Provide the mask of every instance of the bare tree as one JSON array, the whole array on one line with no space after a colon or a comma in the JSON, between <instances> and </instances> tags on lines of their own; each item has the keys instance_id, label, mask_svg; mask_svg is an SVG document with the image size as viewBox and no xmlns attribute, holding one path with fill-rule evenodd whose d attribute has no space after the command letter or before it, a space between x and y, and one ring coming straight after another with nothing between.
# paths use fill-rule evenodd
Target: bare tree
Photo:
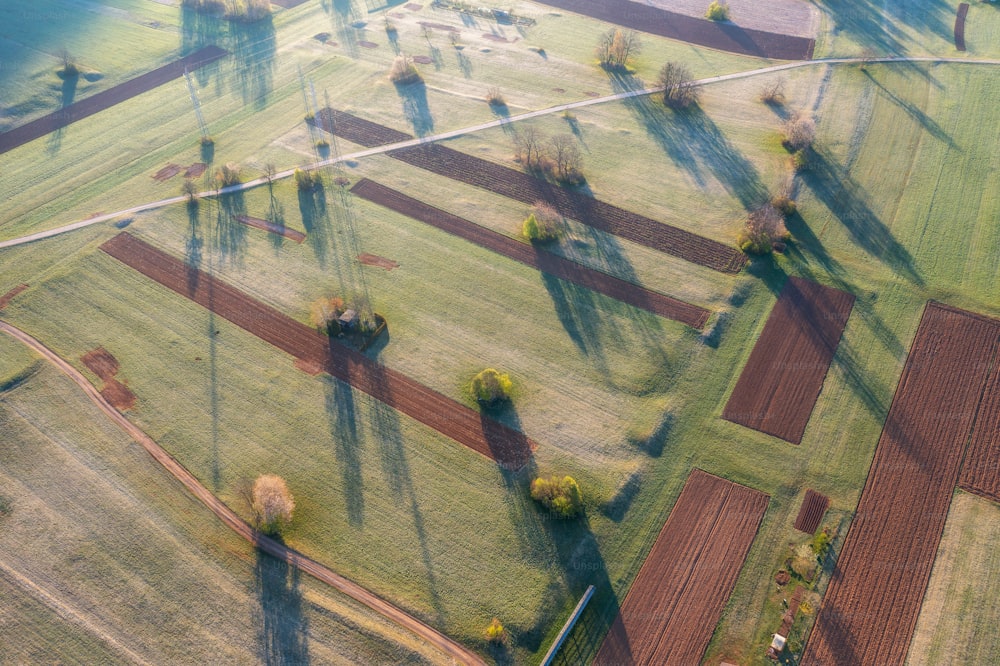
<instances>
[{"instance_id":1,"label":"bare tree","mask_svg":"<svg viewBox=\"0 0 1000 666\"><path fill-rule=\"evenodd\" d=\"M764 103L770 105L781 105L784 101L784 87L785 81L781 77L767 82L761 88L758 95L759 100Z\"/></svg>"},{"instance_id":2,"label":"bare tree","mask_svg":"<svg viewBox=\"0 0 1000 666\"><path fill-rule=\"evenodd\" d=\"M616 27L603 34L599 41L596 51L600 64L605 67L615 69L623 69L627 67L630 59L641 52L641 41L636 31L624 31Z\"/></svg>"},{"instance_id":3,"label":"bare tree","mask_svg":"<svg viewBox=\"0 0 1000 666\"><path fill-rule=\"evenodd\" d=\"M284 480L276 475L265 474L260 476L254 481L252 489L252 510L256 524L265 533L276 534L291 521L295 504Z\"/></svg>"},{"instance_id":4,"label":"bare tree","mask_svg":"<svg viewBox=\"0 0 1000 666\"><path fill-rule=\"evenodd\" d=\"M663 88L663 100L666 105L672 108L686 108L691 105L697 103L700 92L700 88L693 80L691 72L685 65L674 62L668 62L661 68L657 80L658 85Z\"/></svg>"},{"instance_id":5,"label":"bare tree","mask_svg":"<svg viewBox=\"0 0 1000 666\"><path fill-rule=\"evenodd\" d=\"M583 178L581 171L582 161L582 155L573 136L565 134L560 134L553 137L550 141L550 154L553 161L553 169L555 178L561 182L577 183L582 182Z\"/></svg>"},{"instance_id":6,"label":"bare tree","mask_svg":"<svg viewBox=\"0 0 1000 666\"><path fill-rule=\"evenodd\" d=\"M800 112L785 122L783 129L785 145L795 151L805 150L810 147L815 139L816 128L815 121L809 113Z\"/></svg>"},{"instance_id":7,"label":"bare tree","mask_svg":"<svg viewBox=\"0 0 1000 666\"><path fill-rule=\"evenodd\" d=\"M516 158L529 169L537 169L543 164L545 135L534 127L529 125L518 131L515 137Z\"/></svg>"}]
</instances>

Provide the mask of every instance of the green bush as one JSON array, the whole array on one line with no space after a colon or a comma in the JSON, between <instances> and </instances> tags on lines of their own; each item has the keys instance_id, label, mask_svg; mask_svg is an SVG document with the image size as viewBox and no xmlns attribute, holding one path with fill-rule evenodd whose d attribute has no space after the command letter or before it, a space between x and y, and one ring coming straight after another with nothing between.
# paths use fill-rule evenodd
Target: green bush
<instances>
[{"instance_id":1,"label":"green bush","mask_svg":"<svg viewBox=\"0 0 1000 666\"><path fill-rule=\"evenodd\" d=\"M509 399L512 385L509 375L503 374L492 368L487 368L476 375L472 382L472 389L477 401L487 406L494 406Z\"/></svg>"},{"instance_id":2,"label":"green bush","mask_svg":"<svg viewBox=\"0 0 1000 666\"><path fill-rule=\"evenodd\" d=\"M313 191L322 187L322 178L320 172L312 172L300 169L294 170L294 178L298 191L307 192Z\"/></svg>"},{"instance_id":3,"label":"green bush","mask_svg":"<svg viewBox=\"0 0 1000 666\"><path fill-rule=\"evenodd\" d=\"M800 172L808 169L809 165L809 157L807 149L801 149L794 152L792 156L792 165L795 171Z\"/></svg>"},{"instance_id":4,"label":"green bush","mask_svg":"<svg viewBox=\"0 0 1000 666\"><path fill-rule=\"evenodd\" d=\"M532 481L530 491L532 499L540 503L561 518L573 518L582 512L583 508L582 494L576 481L570 476L559 477L554 475L547 478L539 477Z\"/></svg>"},{"instance_id":5,"label":"green bush","mask_svg":"<svg viewBox=\"0 0 1000 666\"><path fill-rule=\"evenodd\" d=\"M232 163L227 163L218 169L216 173L216 178L217 182L220 187L230 187L241 183L241 170L238 164Z\"/></svg>"},{"instance_id":6,"label":"green bush","mask_svg":"<svg viewBox=\"0 0 1000 666\"><path fill-rule=\"evenodd\" d=\"M484 632L487 641L495 645L504 645L508 640L508 635L506 630L498 618L494 617Z\"/></svg>"},{"instance_id":7,"label":"green bush","mask_svg":"<svg viewBox=\"0 0 1000 666\"><path fill-rule=\"evenodd\" d=\"M795 214L797 207L795 201L787 196L781 195L774 197L771 201L771 205L780 212L783 216L788 217Z\"/></svg>"},{"instance_id":8,"label":"green bush","mask_svg":"<svg viewBox=\"0 0 1000 666\"><path fill-rule=\"evenodd\" d=\"M708 7L705 17L713 21L725 21L729 20L729 8L727 4L720 4L717 0L713 0Z\"/></svg>"},{"instance_id":9,"label":"green bush","mask_svg":"<svg viewBox=\"0 0 1000 666\"><path fill-rule=\"evenodd\" d=\"M525 238L532 242L543 243L557 239L559 235L558 218L554 220L551 217L537 211L532 211L522 224L522 232Z\"/></svg>"}]
</instances>

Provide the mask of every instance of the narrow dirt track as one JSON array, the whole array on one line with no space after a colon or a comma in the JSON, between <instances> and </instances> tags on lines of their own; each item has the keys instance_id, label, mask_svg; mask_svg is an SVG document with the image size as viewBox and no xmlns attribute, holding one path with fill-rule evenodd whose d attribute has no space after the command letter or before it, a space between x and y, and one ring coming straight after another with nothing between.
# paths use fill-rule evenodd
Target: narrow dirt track
<instances>
[{"instance_id":1,"label":"narrow dirt track","mask_svg":"<svg viewBox=\"0 0 1000 666\"><path fill-rule=\"evenodd\" d=\"M112 407L86 378L71 365L33 337L6 322L0 321L0 329L39 353L77 384L97 407L125 432L144 447L147 452L232 530L261 550L294 566L340 591L417 635L461 663L477 666L485 666L485 662L478 656L422 622L387 602L371 592L311 559L252 528L204 486L184 467L145 433Z\"/></svg>"},{"instance_id":2,"label":"narrow dirt track","mask_svg":"<svg viewBox=\"0 0 1000 666\"><path fill-rule=\"evenodd\" d=\"M351 192L358 196L462 238L492 251L561 279L569 281L594 291L666 318L678 321L698 330L703 328L710 314L708 310L664 295L596 270L591 269L544 250L482 227L472 222L446 212L369 179L362 179L351 188Z\"/></svg>"},{"instance_id":3,"label":"narrow dirt track","mask_svg":"<svg viewBox=\"0 0 1000 666\"><path fill-rule=\"evenodd\" d=\"M100 246L104 252L175 292L199 304L297 359L306 366L319 368L422 423L496 462L506 469L517 470L527 464L538 445L522 433L441 394L403 374L393 370L295 320L239 290L126 233L121 233Z\"/></svg>"}]
</instances>

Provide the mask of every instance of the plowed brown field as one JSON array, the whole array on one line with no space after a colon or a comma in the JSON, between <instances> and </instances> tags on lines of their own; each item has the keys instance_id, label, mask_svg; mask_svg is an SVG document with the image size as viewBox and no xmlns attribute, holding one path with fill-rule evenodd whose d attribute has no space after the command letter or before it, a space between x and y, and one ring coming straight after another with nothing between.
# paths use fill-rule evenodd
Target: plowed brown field
<instances>
[{"instance_id":1,"label":"plowed brown field","mask_svg":"<svg viewBox=\"0 0 1000 666\"><path fill-rule=\"evenodd\" d=\"M699 330L704 326L710 314L708 310L649 290L618 278L593 270L541 249L493 231L429 205L371 180L362 179L351 190L354 194L447 232L554 276L574 283L661 316L681 322Z\"/></svg>"},{"instance_id":2,"label":"plowed brown field","mask_svg":"<svg viewBox=\"0 0 1000 666\"><path fill-rule=\"evenodd\" d=\"M537 445L522 433L477 412L341 344L204 272L189 267L182 261L126 233L122 233L101 245L103 251L159 283L207 308L238 326L291 355L303 364L316 366L403 413L510 469L519 469L528 461Z\"/></svg>"},{"instance_id":3,"label":"plowed brown field","mask_svg":"<svg viewBox=\"0 0 1000 666\"><path fill-rule=\"evenodd\" d=\"M720 50L747 55L786 60L807 60L812 58L815 40L808 38L743 28L728 22L716 22L692 17L629 0L537 0L541 4L555 7L633 29Z\"/></svg>"},{"instance_id":4,"label":"plowed brown field","mask_svg":"<svg viewBox=\"0 0 1000 666\"><path fill-rule=\"evenodd\" d=\"M854 303L854 295L791 276L786 283L722 413L725 419L775 436L795 444L800 442Z\"/></svg>"},{"instance_id":5,"label":"plowed brown field","mask_svg":"<svg viewBox=\"0 0 1000 666\"><path fill-rule=\"evenodd\" d=\"M967 442L974 425L977 409L1000 343L1000 322L932 302L926 307L892 403L857 510L801 663L806 664L900 664L904 662L939 544Z\"/></svg>"},{"instance_id":6,"label":"plowed brown field","mask_svg":"<svg viewBox=\"0 0 1000 666\"><path fill-rule=\"evenodd\" d=\"M276 235L282 236L300 244L305 240L306 235L299 231L262 219L250 216L243 215L239 215L235 217L239 222L248 226L263 230Z\"/></svg>"},{"instance_id":7,"label":"plowed brown field","mask_svg":"<svg viewBox=\"0 0 1000 666\"><path fill-rule=\"evenodd\" d=\"M101 395L119 411L124 411L132 408L136 401L136 397L126 385L115 378L119 369L119 365L115 357L108 352L102 347L98 347L81 357L81 362L103 381L103 386L100 390Z\"/></svg>"},{"instance_id":8,"label":"plowed brown field","mask_svg":"<svg viewBox=\"0 0 1000 666\"><path fill-rule=\"evenodd\" d=\"M746 265L746 255L734 248L552 184L520 171L436 144L424 144L414 147L388 151L388 155L413 166L529 204L541 201L548 202L564 216L639 244L724 273L738 273ZM371 147L407 140L413 137L339 111L325 109L318 114L321 128L360 145Z\"/></svg>"},{"instance_id":9,"label":"plowed brown field","mask_svg":"<svg viewBox=\"0 0 1000 666\"><path fill-rule=\"evenodd\" d=\"M594 664L607 666L637 664L656 666L667 664L687 665L700 663L743 564L770 500L766 494L694 469L622 605L619 614L599 650Z\"/></svg>"},{"instance_id":10,"label":"plowed brown field","mask_svg":"<svg viewBox=\"0 0 1000 666\"><path fill-rule=\"evenodd\" d=\"M970 7L968 3L963 2L959 4L954 27L954 40L957 51L966 51L966 47L964 35L966 18Z\"/></svg>"},{"instance_id":11,"label":"plowed brown field","mask_svg":"<svg viewBox=\"0 0 1000 666\"><path fill-rule=\"evenodd\" d=\"M961 488L1000 503L1000 348L992 360L992 370L981 400L973 432L963 464L959 482Z\"/></svg>"},{"instance_id":12,"label":"plowed brown field","mask_svg":"<svg viewBox=\"0 0 1000 666\"><path fill-rule=\"evenodd\" d=\"M59 110L0 134L0 154L8 151L67 126L76 121L90 116L181 76L185 71L199 68L228 54L226 50L214 45L205 47L183 58L97 93L78 102L73 103Z\"/></svg>"},{"instance_id":13,"label":"plowed brown field","mask_svg":"<svg viewBox=\"0 0 1000 666\"><path fill-rule=\"evenodd\" d=\"M795 529L811 534L816 532L829 505L829 498L811 489L807 489L804 500L794 524Z\"/></svg>"}]
</instances>

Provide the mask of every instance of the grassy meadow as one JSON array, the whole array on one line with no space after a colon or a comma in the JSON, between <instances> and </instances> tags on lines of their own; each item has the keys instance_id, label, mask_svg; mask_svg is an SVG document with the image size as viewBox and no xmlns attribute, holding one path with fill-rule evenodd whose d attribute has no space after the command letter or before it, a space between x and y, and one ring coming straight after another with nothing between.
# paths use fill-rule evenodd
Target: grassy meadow
<instances>
[{"instance_id":1,"label":"grassy meadow","mask_svg":"<svg viewBox=\"0 0 1000 666\"><path fill-rule=\"evenodd\" d=\"M787 254L754 261L739 277L717 274L569 221L557 253L717 312L704 334L548 276L348 194L331 181L369 177L504 234L517 235L525 206L379 156L325 170L322 195L301 194L288 179L229 198L234 207L308 233L301 245L232 222L212 198L133 216L126 230L305 322L311 300L331 294L370 304L389 321L389 337L371 356L470 406L468 380L485 365L512 373L516 403L500 417L541 443L530 468L516 475L338 381L299 372L288 356L110 258L96 248L118 230L107 223L0 253L0 295L21 282L31 285L1 313L91 376L78 358L99 345L114 355L137 403L128 416L239 512L239 482L268 471L285 477L298 505L286 541L455 638L503 662L536 663L588 583L599 591L564 649L564 664L590 660L693 466L769 493L772 501L706 658L758 664L782 614L772 578L801 536L791 526L807 486L833 500L825 523L845 535L923 305L930 298L1000 316L996 75L986 65L814 66L785 73L785 103L767 107L756 96L773 74L707 86L699 109L675 114L650 98L604 104L528 121L542 132L577 137L590 190L598 198L727 243L734 243L744 211L787 189L799 201ZM106 659L192 657L220 650L237 662L257 659L268 612L291 603L297 622L278 623L278 643L325 661L381 663L438 658L405 635L304 578L271 594L261 590L253 551L230 535L61 380L12 341L0 337L0 415L16 433L0 468L15 505L6 525L35 506L69 542L91 544L81 553L58 549L41 558L22 557L32 542L22 522L0 544L0 562L28 580L52 586L61 565L97 568L58 593L4 581L15 601L2 621L30 632L23 659L49 648ZM151 48L134 65L143 71L204 43L220 42L235 55L192 76L215 148L212 164L239 163L246 178L315 161L319 157L303 117L313 99L413 134L431 134L493 119L483 96L497 85L513 113L639 87L668 59L682 60L700 77L768 64L647 36L633 74L610 76L594 63L593 44L608 26L525 2L514 8L538 22L523 29L429 8L369 13L358 2L309 3L250 28L172 11L175 45ZM203 161L185 82L179 80L2 156L3 239L180 193L180 175L160 184L149 177L164 165ZM800 447L718 418L787 275L798 275L855 293L858 299ZM529 500L526 487L535 473L571 473L583 488L588 513L576 524L553 520ZM221 617L200 646L172 647L145 620L186 606ZM819 131L809 171L793 175L779 132L783 119L802 109L815 113ZM908 23L893 52L947 53L944 2L919 23ZM513 165L511 128L494 128L447 142L456 149ZM880 34L841 15L816 52L857 53ZM174 586L183 590L184 604L160 591L142 611L105 618L65 612ZM396 49L430 58L418 88L397 89L384 76ZM94 583L162 550L178 564L139 571L108 590ZM982 55L980 31L994 24L995 7L975 5L969 17L970 55ZM18 68L16 95L29 101L53 64ZM512 634L510 651L491 654L481 634L495 615ZM163 4L120 1L99 20L165 11ZM399 262L393 271L358 264L361 251ZM29 462L35 447L61 463L41 470ZM98 507L98 519L65 508L71 502ZM137 525L150 525L151 543L135 546ZM132 70L100 64L115 82Z\"/></svg>"}]
</instances>

